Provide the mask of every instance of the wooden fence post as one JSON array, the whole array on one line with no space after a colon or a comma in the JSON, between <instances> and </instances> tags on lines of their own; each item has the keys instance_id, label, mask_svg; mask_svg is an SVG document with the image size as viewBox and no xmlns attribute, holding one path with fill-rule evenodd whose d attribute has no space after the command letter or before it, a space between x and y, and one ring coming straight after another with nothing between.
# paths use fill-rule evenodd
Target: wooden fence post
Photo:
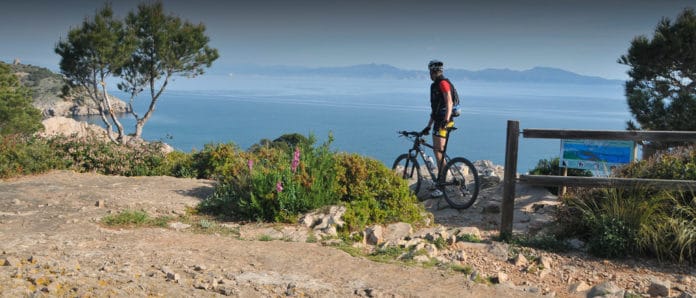
<instances>
[{"instance_id":1,"label":"wooden fence post","mask_svg":"<svg viewBox=\"0 0 696 298\"><path fill-rule=\"evenodd\" d=\"M519 128L519 121L508 120L507 128L506 151L505 155L504 178L504 186L501 210L501 219L500 238L504 240L509 240L512 235L515 193L519 138L520 131Z\"/></svg>"}]
</instances>

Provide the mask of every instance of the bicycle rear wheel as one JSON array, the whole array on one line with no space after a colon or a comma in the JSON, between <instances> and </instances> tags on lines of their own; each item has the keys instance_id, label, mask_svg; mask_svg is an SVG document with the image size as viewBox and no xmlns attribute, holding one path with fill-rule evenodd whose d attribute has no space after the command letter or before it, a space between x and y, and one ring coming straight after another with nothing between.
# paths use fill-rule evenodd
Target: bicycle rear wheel
<instances>
[{"instance_id":1,"label":"bicycle rear wheel","mask_svg":"<svg viewBox=\"0 0 696 298\"><path fill-rule=\"evenodd\" d=\"M410 189L414 194L418 195L420 188L422 180L421 170L418 163L416 159L411 157L407 154L403 154L397 157L391 169L396 173L402 178L406 180L408 184Z\"/></svg>"},{"instance_id":2,"label":"bicycle rear wheel","mask_svg":"<svg viewBox=\"0 0 696 298\"><path fill-rule=\"evenodd\" d=\"M465 209L470 207L476 201L478 194L480 185L477 171L473 164L468 160L460 156L449 161L445 166L443 170L443 175L440 175L438 185L444 194L444 198L452 208L459 209Z\"/></svg>"}]
</instances>

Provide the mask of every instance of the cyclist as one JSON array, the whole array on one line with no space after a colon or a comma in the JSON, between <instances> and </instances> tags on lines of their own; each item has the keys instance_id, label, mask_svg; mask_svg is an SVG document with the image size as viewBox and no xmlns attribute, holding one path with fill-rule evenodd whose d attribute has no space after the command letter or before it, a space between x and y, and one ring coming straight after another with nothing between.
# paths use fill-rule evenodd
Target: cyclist
<instances>
[{"instance_id":1,"label":"cyclist","mask_svg":"<svg viewBox=\"0 0 696 298\"><path fill-rule=\"evenodd\" d=\"M454 126L452 115L453 102L451 90L452 86L448 79L444 77L443 66L443 62L436 60L431 60L428 65L430 75L432 82L430 92L431 114L427 125L422 132L426 135L434 124L433 139L433 151L437 161L438 174L444 166L444 155L443 153L448 134L447 128ZM437 189L431 193L431 197L438 197L443 195L441 191Z\"/></svg>"}]
</instances>

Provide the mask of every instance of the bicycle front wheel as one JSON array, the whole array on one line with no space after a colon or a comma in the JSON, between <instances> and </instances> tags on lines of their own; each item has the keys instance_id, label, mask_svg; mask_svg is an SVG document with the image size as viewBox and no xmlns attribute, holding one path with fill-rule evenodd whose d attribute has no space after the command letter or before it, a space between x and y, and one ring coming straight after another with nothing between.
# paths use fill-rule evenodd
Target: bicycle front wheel
<instances>
[{"instance_id":1,"label":"bicycle front wheel","mask_svg":"<svg viewBox=\"0 0 696 298\"><path fill-rule=\"evenodd\" d=\"M415 158L411 157L407 154L403 154L398 156L393 165L392 170L400 177L406 180L408 184L410 189L414 194L418 195L420 188L422 180L421 170L417 161Z\"/></svg>"},{"instance_id":2,"label":"bicycle front wheel","mask_svg":"<svg viewBox=\"0 0 696 298\"><path fill-rule=\"evenodd\" d=\"M443 192L445 199L452 208L459 209L465 209L470 207L475 201L478 195L480 185L477 171L473 164L468 160L460 156L449 161L444 167L442 175L440 175L438 184Z\"/></svg>"}]
</instances>

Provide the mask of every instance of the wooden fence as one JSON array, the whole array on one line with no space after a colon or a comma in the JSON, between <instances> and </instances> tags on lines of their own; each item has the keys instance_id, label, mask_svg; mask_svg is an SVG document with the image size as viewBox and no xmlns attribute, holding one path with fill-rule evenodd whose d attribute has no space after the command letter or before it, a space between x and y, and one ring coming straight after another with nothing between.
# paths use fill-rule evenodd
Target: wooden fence
<instances>
[{"instance_id":1,"label":"wooden fence","mask_svg":"<svg viewBox=\"0 0 696 298\"><path fill-rule=\"evenodd\" d=\"M680 131L611 131L589 130L561 130L539 129L524 129L521 134L518 121L509 120L507 128L503 199L501 209L501 224L500 237L506 239L512 235L512 228L514 209L515 187L518 182L532 185L551 186L602 187L612 188L647 187L661 189L677 189L696 190L696 181L690 180L674 180L656 179L584 177L576 177L536 175L521 175L517 178L517 162L520 134L526 138L565 139L616 140L649 141L687 141L696 142L696 132Z\"/></svg>"}]
</instances>

